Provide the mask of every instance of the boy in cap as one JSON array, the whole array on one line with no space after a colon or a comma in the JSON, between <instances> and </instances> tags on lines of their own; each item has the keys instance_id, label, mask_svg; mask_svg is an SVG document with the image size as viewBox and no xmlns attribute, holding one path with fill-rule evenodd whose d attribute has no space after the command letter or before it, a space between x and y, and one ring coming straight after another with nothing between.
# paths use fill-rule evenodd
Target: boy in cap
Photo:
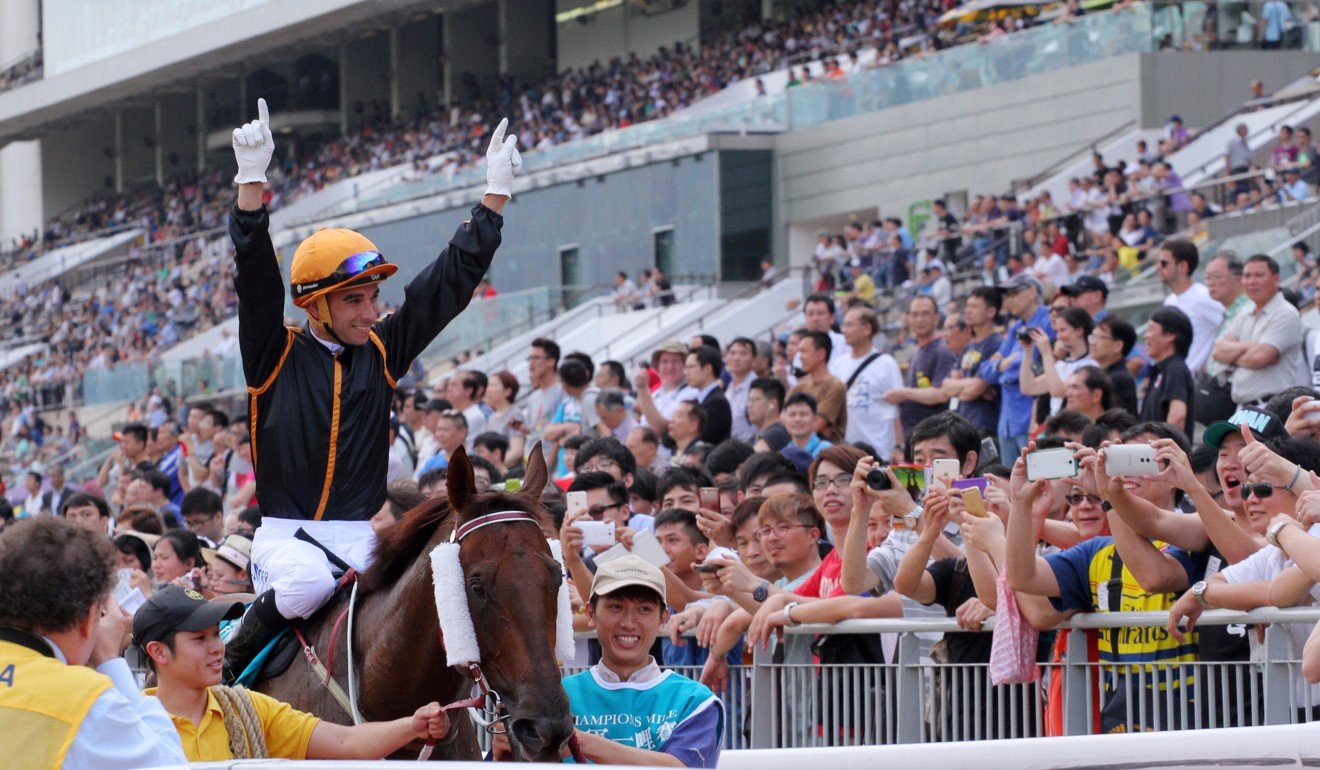
<instances>
[{"instance_id":1,"label":"boy in cap","mask_svg":"<svg viewBox=\"0 0 1320 770\"><path fill-rule=\"evenodd\" d=\"M171 586L155 593L133 617L133 639L150 660L159 684L144 694L156 696L169 712L190 763L265 756L292 759L381 759L414 740L441 740L449 731L448 717L435 702L418 709L411 717L346 726L323 721L264 694L220 686L224 654L218 626L222 620L231 620L242 615L241 603L222 600L207 602L194 590ZM247 711L249 706L261 728L261 736L249 735L242 727L237 710Z\"/></svg>"},{"instance_id":2,"label":"boy in cap","mask_svg":"<svg viewBox=\"0 0 1320 770\"><path fill-rule=\"evenodd\" d=\"M718 761L723 738L724 714L722 702L706 687L669 669L662 671L649 652L666 617L665 579L661 569L631 554L599 566L592 584L588 612L595 625L602 652L601 662L587 671L565 678L563 683L576 724L575 734L585 758L596 764L714 768ZM507 738L497 733L494 748L497 756L508 752Z\"/></svg>"}]
</instances>

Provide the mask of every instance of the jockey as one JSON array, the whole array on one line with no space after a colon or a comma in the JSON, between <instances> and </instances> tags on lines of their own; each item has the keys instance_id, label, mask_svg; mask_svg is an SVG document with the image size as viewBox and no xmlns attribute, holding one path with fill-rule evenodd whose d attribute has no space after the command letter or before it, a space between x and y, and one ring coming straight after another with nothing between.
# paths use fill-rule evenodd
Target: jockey
<instances>
[{"instance_id":1,"label":"jockey","mask_svg":"<svg viewBox=\"0 0 1320 770\"><path fill-rule=\"evenodd\" d=\"M446 325L466 307L501 241L502 214L520 159L514 135L505 139L506 119L495 130L487 154L488 191L438 256L407 285L398 311L383 320L378 317L379 283L398 271L364 235L345 229L322 229L297 247L289 270L293 303L307 313L301 328L284 327L284 293L278 258L272 245L262 191L274 147L265 100L257 101L259 118L233 131L239 198L228 223L235 250L240 350L249 397L249 425L256 491L264 515L251 549L253 583L258 596L229 640L226 664L233 676L290 620L310 617L332 595L336 583L328 551L358 570L366 569L375 541L369 520L385 501L390 407L396 382ZM300 529L325 548L297 538Z\"/></svg>"}]
</instances>

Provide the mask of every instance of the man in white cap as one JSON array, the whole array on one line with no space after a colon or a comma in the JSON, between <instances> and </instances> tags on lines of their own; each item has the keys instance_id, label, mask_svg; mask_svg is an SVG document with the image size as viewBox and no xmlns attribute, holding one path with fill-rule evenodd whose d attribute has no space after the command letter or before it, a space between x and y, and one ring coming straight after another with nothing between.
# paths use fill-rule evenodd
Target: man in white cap
<instances>
[{"instance_id":1,"label":"man in white cap","mask_svg":"<svg viewBox=\"0 0 1320 770\"><path fill-rule=\"evenodd\" d=\"M601 661L589 670L566 678L563 683L575 721L575 733L584 757L596 764L714 768L718 763L725 723L723 704L708 688L671 670L661 670L650 651L667 616L664 575L660 569L632 553L600 566L594 576L588 608L602 651ZM495 755L509 751L506 737L496 734Z\"/></svg>"}]
</instances>

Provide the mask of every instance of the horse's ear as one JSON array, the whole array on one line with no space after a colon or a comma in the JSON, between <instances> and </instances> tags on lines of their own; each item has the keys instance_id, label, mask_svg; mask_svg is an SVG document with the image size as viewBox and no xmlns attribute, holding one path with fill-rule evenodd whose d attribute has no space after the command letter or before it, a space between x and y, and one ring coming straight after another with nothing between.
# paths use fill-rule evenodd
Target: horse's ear
<instances>
[{"instance_id":1,"label":"horse's ear","mask_svg":"<svg viewBox=\"0 0 1320 770\"><path fill-rule=\"evenodd\" d=\"M464 447L460 445L454 452L449 461L446 477L448 499L453 510L457 512L464 510L468 501L477 494L473 469Z\"/></svg>"},{"instance_id":2,"label":"horse's ear","mask_svg":"<svg viewBox=\"0 0 1320 770\"><path fill-rule=\"evenodd\" d=\"M532 448L528 460L521 489L521 493L534 505L539 505L540 499L548 480L548 470L541 442L539 440Z\"/></svg>"}]
</instances>

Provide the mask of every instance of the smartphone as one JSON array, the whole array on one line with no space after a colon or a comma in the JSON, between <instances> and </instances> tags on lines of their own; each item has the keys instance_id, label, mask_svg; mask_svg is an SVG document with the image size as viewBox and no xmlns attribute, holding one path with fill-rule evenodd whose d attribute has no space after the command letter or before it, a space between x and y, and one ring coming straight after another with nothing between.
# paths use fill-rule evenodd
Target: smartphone
<instances>
[{"instance_id":1,"label":"smartphone","mask_svg":"<svg viewBox=\"0 0 1320 770\"><path fill-rule=\"evenodd\" d=\"M701 508L717 512L721 511L719 499L719 490L715 487L701 487L699 490L699 503Z\"/></svg>"},{"instance_id":2,"label":"smartphone","mask_svg":"<svg viewBox=\"0 0 1320 770\"><path fill-rule=\"evenodd\" d=\"M585 491L575 491L566 493L566 517L571 518L580 514L584 514L588 511L587 494Z\"/></svg>"},{"instance_id":3,"label":"smartphone","mask_svg":"<svg viewBox=\"0 0 1320 770\"><path fill-rule=\"evenodd\" d=\"M1077 463L1072 451L1066 448L1057 448L1031 452L1026 456L1027 466L1027 477L1030 482L1045 479L1054 479L1071 478L1077 476Z\"/></svg>"},{"instance_id":4,"label":"smartphone","mask_svg":"<svg viewBox=\"0 0 1320 770\"><path fill-rule=\"evenodd\" d=\"M957 479L953 481L952 488L959 490L963 490L975 488L983 498L989 486L989 480L985 478L968 478L966 479Z\"/></svg>"},{"instance_id":5,"label":"smartphone","mask_svg":"<svg viewBox=\"0 0 1320 770\"><path fill-rule=\"evenodd\" d=\"M615 545L615 523L611 521L594 521L588 520L577 522L573 525L577 527L583 532L583 545L590 547L598 547Z\"/></svg>"},{"instance_id":6,"label":"smartphone","mask_svg":"<svg viewBox=\"0 0 1320 770\"><path fill-rule=\"evenodd\" d=\"M696 564L693 568L697 571L703 573L716 573L720 569L722 565L708 564L702 563L700 564Z\"/></svg>"},{"instance_id":7,"label":"smartphone","mask_svg":"<svg viewBox=\"0 0 1320 770\"><path fill-rule=\"evenodd\" d=\"M988 515L984 500L980 490L975 487L972 487L961 490L961 494L964 507L968 513L985 519Z\"/></svg>"},{"instance_id":8,"label":"smartphone","mask_svg":"<svg viewBox=\"0 0 1320 770\"><path fill-rule=\"evenodd\" d=\"M961 465L957 459L946 458L946 459L935 459L932 464L932 478L946 478L952 480L958 479L961 474Z\"/></svg>"},{"instance_id":9,"label":"smartphone","mask_svg":"<svg viewBox=\"0 0 1320 770\"><path fill-rule=\"evenodd\" d=\"M1156 452L1152 446L1148 445L1127 444L1123 445L1113 445L1104 449L1107 472L1112 476L1140 477L1156 475L1159 471L1155 458Z\"/></svg>"},{"instance_id":10,"label":"smartphone","mask_svg":"<svg viewBox=\"0 0 1320 770\"><path fill-rule=\"evenodd\" d=\"M994 439L987 437L981 441L981 450L978 457L978 465L982 467L987 466L999 460L1000 456L996 445Z\"/></svg>"}]
</instances>

